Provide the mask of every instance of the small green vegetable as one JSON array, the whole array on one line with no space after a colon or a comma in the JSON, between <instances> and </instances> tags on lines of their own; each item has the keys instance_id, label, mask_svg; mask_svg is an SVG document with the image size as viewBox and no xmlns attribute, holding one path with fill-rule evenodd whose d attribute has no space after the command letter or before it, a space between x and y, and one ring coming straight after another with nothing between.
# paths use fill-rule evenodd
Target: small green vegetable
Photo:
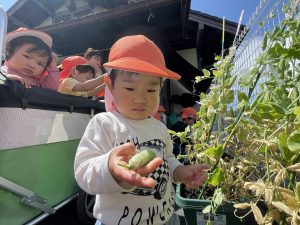
<instances>
[{"instance_id":1,"label":"small green vegetable","mask_svg":"<svg viewBox=\"0 0 300 225\"><path fill-rule=\"evenodd\" d=\"M137 169L142 167L149 163L152 160L156 157L156 154L151 150L143 150L132 157L128 162L128 163L129 164L121 162L117 165L130 169L130 170L134 169Z\"/></svg>"},{"instance_id":2,"label":"small green vegetable","mask_svg":"<svg viewBox=\"0 0 300 225\"><path fill-rule=\"evenodd\" d=\"M296 183L296 185L295 194L298 201L299 203L300 201L300 182Z\"/></svg>"},{"instance_id":3,"label":"small green vegetable","mask_svg":"<svg viewBox=\"0 0 300 225\"><path fill-rule=\"evenodd\" d=\"M267 31L264 35L262 43L262 50L265 50L267 46L268 35Z\"/></svg>"}]
</instances>

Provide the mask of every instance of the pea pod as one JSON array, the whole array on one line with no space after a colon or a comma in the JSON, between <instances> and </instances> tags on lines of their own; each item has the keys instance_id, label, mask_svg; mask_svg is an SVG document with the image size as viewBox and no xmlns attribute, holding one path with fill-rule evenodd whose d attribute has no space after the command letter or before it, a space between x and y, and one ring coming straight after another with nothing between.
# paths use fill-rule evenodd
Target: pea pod
<instances>
[{"instance_id":1,"label":"pea pod","mask_svg":"<svg viewBox=\"0 0 300 225\"><path fill-rule=\"evenodd\" d=\"M285 58L282 57L279 62L278 65L279 72L280 70L281 72L285 70Z\"/></svg>"},{"instance_id":2,"label":"pea pod","mask_svg":"<svg viewBox=\"0 0 300 225\"><path fill-rule=\"evenodd\" d=\"M300 31L300 21L299 19L296 25L296 31L295 32L297 37Z\"/></svg>"},{"instance_id":3,"label":"pea pod","mask_svg":"<svg viewBox=\"0 0 300 225\"><path fill-rule=\"evenodd\" d=\"M296 183L296 185L295 194L298 201L300 204L300 182Z\"/></svg>"},{"instance_id":4,"label":"pea pod","mask_svg":"<svg viewBox=\"0 0 300 225\"><path fill-rule=\"evenodd\" d=\"M129 169L131 170L140 168L146 165L147 164L156 157L156 154L151 150L143 150L133 156L128 162L128 164L122 162L118 163L118 165Z\"/></svg>"},{"instance_id":5,"label":"pea pod","mask_svg":"<svg viewBox=\"0 0 300 225\"><path fill-rule=\"evenodd\" d=\"M264 35L262 43L262 50L265 50L267 46L268 37L268 33L266 32Z\"/></svg>"}]
</instances>

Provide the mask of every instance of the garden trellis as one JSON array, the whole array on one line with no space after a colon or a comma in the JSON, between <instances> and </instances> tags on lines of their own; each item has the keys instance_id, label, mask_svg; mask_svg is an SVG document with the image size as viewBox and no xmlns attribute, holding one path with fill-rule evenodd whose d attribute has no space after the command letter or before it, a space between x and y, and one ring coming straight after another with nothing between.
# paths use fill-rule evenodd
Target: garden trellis
<instances>
[{"instance_id":1,"label":"garden trellis","mask_svg":"<svg viewBox=\"0 0 300 225\"><path fill-rule=\"evenodd\" d=\"M282 21L287 17L293 18L294 17L299 18L299 6L300 0L261 0L246 25L236 38L233 45L237 47L233 61L234 63L234 67L232 72L232 76L236 76L238 78L232 88L235 93L235 99L231 106L234 110L237 106L238 101L237 98L237 92L242 91L248 94L249 89L242 87L239 82L242 79L246 79L252 68L256 65L256 61L258 57L262 52L263 37L266 32L271 33L275 27L281 28L283 25ZM261 75L257 85L255 87L249 100L251 102L260 91L261 89L259 84L263 84L267 79L262 75L271 68L265 67L263 71L260 71ZM287 4L291 4L291 10L287 12L283 10ZM269 43L268 49L272 43ZM287 46L289 42L287 39Z\"/></svg>"}]
</instances>

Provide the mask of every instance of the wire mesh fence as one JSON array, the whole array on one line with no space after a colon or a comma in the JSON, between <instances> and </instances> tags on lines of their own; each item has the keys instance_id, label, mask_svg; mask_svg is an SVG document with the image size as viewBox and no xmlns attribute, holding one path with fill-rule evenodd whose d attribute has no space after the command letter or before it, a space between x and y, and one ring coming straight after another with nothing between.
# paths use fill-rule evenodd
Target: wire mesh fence
<instances>
[{"instance_id":1,"label":"wire mesh fence","mask_svg":"<svg viewBox=\"0 0 300 225\"><path fill-rule=\"evenodd\" d=\"M256 64L256 61L258 57L262 52L263 37L266 32L272 32L275 27L281 28L283 25L282 21L287 17L299 17L299 5L300 0L261 0L243 30L238 35L235 40L234 46L237 46L234 59L233 58L234 66L232 73L232 75L238 78L233 86L233 89L235 93L235 99L231 106L234 109L236 109L238 103L237 96L237 92L241 91L248 94L249 89L242 87L239 82L240 79L247 77L251 70ZM261 76L249 99L250 103L261 90L261 86L266 80L265 76ZM285 10L287 5L291 6L289 11ZM267 66L264 70L268 70ZM263 74L263 70L259 72Z\"/></svg>"}]
</instances>

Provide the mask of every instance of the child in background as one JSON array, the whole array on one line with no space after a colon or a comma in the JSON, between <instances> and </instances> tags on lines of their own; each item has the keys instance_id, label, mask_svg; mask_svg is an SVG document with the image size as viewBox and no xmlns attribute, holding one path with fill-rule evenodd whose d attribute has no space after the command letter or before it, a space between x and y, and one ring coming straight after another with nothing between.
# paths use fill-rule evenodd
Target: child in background
<instances>
[{"instance_id":1,"label":"child in background","mask_svg":"<svg viewBox=\"0 0 300 225\"><path fill-rule=\"evenodd\" d=\"M92 48L88 48L84 54L84 58L87 59L88 63L94 68L96 73L96 77L100 76L106 73L106 72L102 64L103 64L102 55L100 50L96 50Z\"/></svg>"},{"instance_id":2,"label":"child in background","mask_svg":"<svg viewBox=\"0 0 300 225\"><path fill-rule=\"evenodd\" d=\"M46 33L35 30L29 30L25 28L20 28L15 31L8 33L5 38L6 46L4 66L1 67L1 70L8 79L20 81L26 88L30 88L33 85L50 89L57 91L59 80L59 72L57 67L56 56L51 52L52 42L52 38Z\"/></svg>"},{"instance_id":3,"label":"child in background","mask_svg":"<svg viewBox=\"0 0 300 225\"><path fill-rule=\"evenodd\" d=\"M91 96L95 96L105 87L103 77L95 77L95 71L93 67L89 65L87 60L80 56L71 56L63 60L62 66L62 70L60 74L60 79L61 83L60 83L58 91L62 93L77 96L87 97Z\"/></svg>"},{"instance_id":4,"label":"child in background","mask_svg":"<svg viewBox=\"0 0 300 225\"><path fill-rule=\"evenodd\" d=\"M85 53L84 56L85 59L87 59L89 64L94 68L96 73L96 77L103 76L106 72L106 71L102 64L103 64L102 54L100 50L96 50L92 48L88 48ZM98 93L97 92L97 97L103 97L104 95L104 89L101 89L103 90Z\"/></svg>"},{"instance_id":5,"label":"child in background","mask_svg":"<svg viewBox=\"0 0 300 225\"><path fill-rule=\"evenodd\" d=\"M191 132L192 125L194 125L197 119L197 112L194 108L190 107L186 107L181 110L181 121L177 121L170 129L176 132L184 132L188 127L189 131L187 134L187 138ZM179 154L184 155L186 154L185 149L187 143L181 143L180 138L176 136L176 137L173 138L174 146L173 152L175 156L178 156Z\"/></svg>"},{"instance_id":6,"label":"child in background","mask_svg":"<svg viewBox=\"0 0 300 225\"><path fill-rule=\"evenodd\" d=\"M167 117L165 113L165 108L161 105L160 104L157 112L157 113L153 116L164 124L167 125Z\"/></svg>"},{"instance_id":7,"label":"child in background","mask_svg":"<svg viewBox=\"0 0 300 225\"><path fill-rule=\"evenodd\" d=\"M107 112L95 115L89 123L77 149L74 167L76 179L80 187L88 193L96 196L96 201L94 207L94 215L97 220L96 225L135 224L145 225L150 224L158 225L162 224L175 225L179 224L179 219L174 212L175 193L172 183L183 183L188 188L198 188L207 178L205 170L208 169L208 165L182 166L172 153L173 145L167 127L150 115L157 111L160 97L160 92L163 82L166 78L179 80L180 76L165 67L165 61L162 53L156 45L142 34L121 38L112 46L108 62L103 65L109 69L109 74L106 78L106 91L111 94L111 106ZM157 157L141 168L134 170L130 170L120 166L119 163L127 163L129 159L139 151L139 150L150 149L154 151Z\"/></svg>"}]
</instances>

